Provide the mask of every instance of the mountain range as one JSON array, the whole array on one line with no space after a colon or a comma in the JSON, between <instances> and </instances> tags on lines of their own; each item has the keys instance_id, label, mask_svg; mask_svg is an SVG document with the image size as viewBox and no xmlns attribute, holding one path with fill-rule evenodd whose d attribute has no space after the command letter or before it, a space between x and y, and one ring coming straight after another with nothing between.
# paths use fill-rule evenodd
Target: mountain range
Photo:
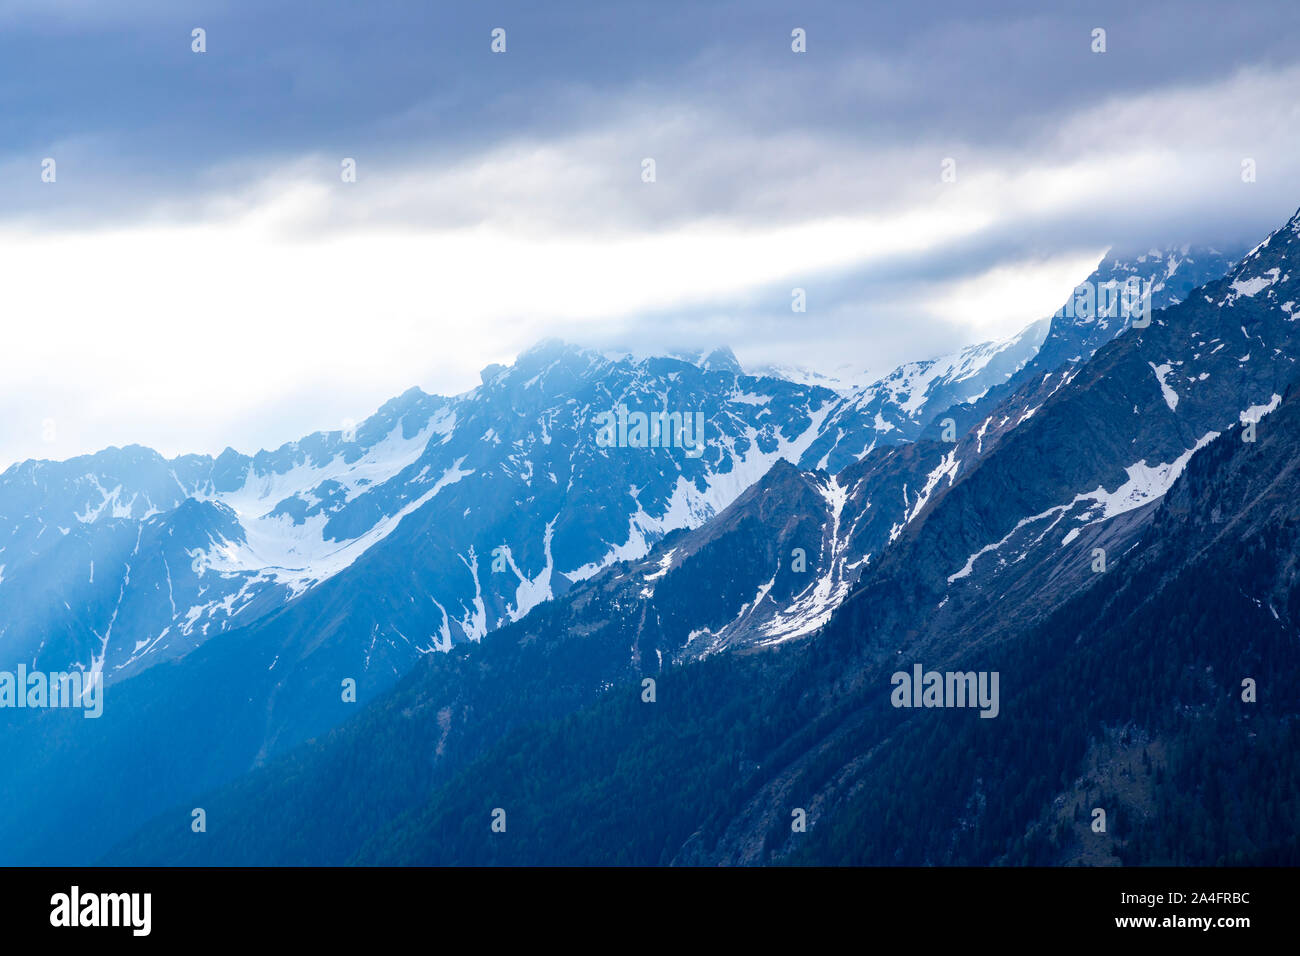
<instances>
[{"instance_id":1,"label":"mountain range","mask_svg":"<svg viewBox=\"0 0 1300 956\"><path fill-rule=\"evenodd\" d=\"M134 446L61 463L26 462L0 476L0 593L5 659L48 670L81 668L109 678L104 721L54 711L4 715L3 843L13 860L133 863L934 863L1282 860L1296 848L1264 824L1296 820L1295 798L1255 805L1294 775L1295 680L1290 476L1297 283L1290 270L1300 218L1241 258L1190 246L1105 259L1087 283L1147 280L1152 323L1137 328L1113 315L1053 316L1008 339L902 367L871 386L828 388L792 375L747 375L729 351L636 359L545 341L454 399L408 391L349 433L318 434L270 453L166 459ZM890 707L890 674L910 665L998 671L1003 691L999 717ZM617 409L704 414L704 449L599 446L594 417ZM1253 712L1232 707L1238 673L1269 684ZM1195 746L1223 756L1225 779L1196 777ZM1104 803L1118 825L1097 841L1080 818ZM1229 741L1246 742L1257 780L1228 769ZM1173 816L1206 830L1191 849L1169 841ZM1187 793L1217 786L1217 821ZM495 807L510 815L507 836L487 827ZM191 808L206 809L208 832L191 831ZM791 831L791 811L805 811L807 832ZM338 692L353 679L356 703Z\"/></svg>"}]
</instances>

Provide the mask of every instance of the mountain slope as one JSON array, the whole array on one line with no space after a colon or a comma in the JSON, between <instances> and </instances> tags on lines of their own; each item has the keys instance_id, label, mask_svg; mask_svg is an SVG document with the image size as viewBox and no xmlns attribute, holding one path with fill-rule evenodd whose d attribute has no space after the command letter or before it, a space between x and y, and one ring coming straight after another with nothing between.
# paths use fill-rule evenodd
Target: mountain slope
<instances>
[{"instance_id":1,"label":"mountain slope","mask_svg":"<svg viewBox=\"0 0 1300 956\"><path fill-rule=\"evenodd\" d=\"M1296 462L1300 446L1300 403L1290 400L1264 424L1270 438L1254 448L1233 433L1213 442L1175 487L1125 574L1105 576L1035 627L994 634L948 658L937 645L916 656L928 667L1001 671L1000 717L988 722L962 710L900 710L887 704L897 654L863 648L856 620L839 615L814 651L722 657L663 675L653 706L628 687L568 719L517 731L439 789L422 807L391 823L377 821L357 863L756 863L761 862L957 864L1078 862L1296 864L1300 763L1296 758L1300 663L1291 611L1297 606ZM1242 676L1264 675L1270 702L1255 709L1240 699ZM499 840L486 826L490 807L507 808L514 831ZM1099 836L1088 827L1094 806L1108 810L1112 830ZM806 834L791 832L791 813L804 808L811 826ZM1221 516L1226 497L1238 516L1236 527ZM1271 536L1253 545L1240 535L1248 529Z\"/></svg>"},{"instance_id":2,"label":"mountain slope","mask_svg":"<svg viewBox=\"0 0 1300 956\"><path fill-rule=\"evenodd\" d=\"M944 419L952 417L957 435L967 431L1028 382L1037 381L1064 364L1083 362L1130 324L1117 295L1130 281L1142 292L1140 301L1155 311L1181 302L1192 289L1227 274L1236 257L1213 249L1185 245L1136 253L1109 253L1078 289L1090 292L1097 305L1074 308L1076 296L1085 304L1091 300L1081 293L1072 296L1052 318L1038 321L1010 339L971 346L947 356L903 365L879 381L864 387L854 387L831 413L821 433L800 462L805 467L838 470L875 447L926 437L941 441Z\"/></svg>"},{"instance_id":3,"label":"mountain slope","mask_svg":"<svg viewBox=\"0 0 1300 956\"><path fill-rule=\"evenodd\" d=\"M965 432L990 415L1013 394L1053 373L1067 374L1063 367L1081 364L1132 324L1136 314L1159 311L1185 301L1192 291L1228 274L1246 250L1221 251L1214 248L1185 245L1177 247L1153 248L1144 253L1110 254L1106 257L1050 320L1050 327L1038 351L1016 374L993 386L975 401L954 402L944 413L953 419L960 434ZM1143 292L1139 305L1128 305L1122 294L1130 283ZM938 439L940 431L933 418L925 435Z\"/></svg>"},{"instance_id":4,"label":"mountain slope","mask_svg":"<svg viewBox=\"0 0 1300 956\"><path fill-rule=\"evenodd\" d=\"M84 858L182 795L218 784L337 724L356 711L339 690L350 679L361 703L374 699L426 656L481 639L618 561L642 557L667 532L702 525L784 457L798 457L835 397L828 391L746 375L717 353L699 366L680 359L615 360L559 343L542 343L508 368L488 369L483 386L454 400L432 399L413 391L358 429L356 449L338 446L341 436L315 438L262 461L226 456L169 463L141 449L128 452L163 490L145 496L116 474L107 497L80 476L90 463L30 463L5 473L19 525L38 544L7 545L0 599L24 609L4 622L6 653L48 669L101 668L112 680L104 721L77 723L58 713L5 712L3 791L13 811L3 829L13 854L36 853L43 861ZM597 418L620 407L703 416L704 433L675 447L601 446ZM62 501L72 516L69 535L41 534L52 518L30 510ZM68 779L55 803L42 780ZM398 441L402 451L377 459L372 448ZM61 475L66 496L39 488ZM103 501L133 503L110 514ZM11 490L36 486L30 499Z\"/></svg>"},{"instance_id":5,"label":"mountain slope","mask_svg":"<svg viewBox=\"0 0 1300 956\"><path fill-rule=\"evenodd\" d=\"M250 458L228 451L215 459L194 455L168 462L145 448L114 449L66 462L26 462L0 475L0 598L10 610L0 629L0 655L44 670L102 670L112 680L190 651L212 635L253 622L349 569L415 511L428 507L440 541L421 586L428 595L422 611L384 619L384 628L361 639L385 646L383 668L403 672L420 654L481 636L618 558L639 557L668 530L696 526L721 509L783 456L797 457L811 439L833 393L770 379L754 379L713 356L696 366L681 360L614 361L558 343L543 343L463 397L443 400L412 390L349 433L323 433ZM595 417L619 406L703 414L702 449L597 447Z\"/></svg>"},{"instance_id":6,"label":"mountain slope","mask_svg":"<svg viewBox=\"0 0 1300 956\"><path fill-rule=\"evenodd\" d=\"M534 618L498 635L500 660L513 660L514 643L551 648L588 640L581 653L619 663L594 702L591 672L576 682L562 655L537 668L504 668L481 699L538 699L560 712L483 725L465 710L461 769L449 764L393 799L394 790L379 787L386 806L408 806L395 821L365 817L372 782L332 791L351 821L345 833L318 852L334 860L358 850L362 862L754 862L798 853L787 837L792 800L818 821L861 813L855 796L874 778L872 793L896 814L937 806L942 827L916 826L917 842L885 851L889 826L846 848L858 862L938 860L935 840L954 840L942 860L989 861L991 851L1007 854L1044 807L1011 793L999 830L962 837L982 805L981 781L952 749L919 798L906 765L864 777L875 756L906 762L915 750L894 743L913 733L936 748L955 734L950 711L940 733L887 705L890 673L904 654L929 666L995 664L1035 695L1034 669L1017 669L1035 647L1072 645L1076 595L1122 578L1113 571L1151 529L1164 493L1220 432L1273 403L1294 373L1295 335L1288 310L1296 220L1222 280L1206 287L1196 299L1158 313L1150 329L1129 331L1077 368L1063 370L1043 403L1025 409L1023 388L1004 402L997 441L978 428L956 445L924 442L862 460L906 486L885 515L879 477L851 509L850 475L803 475L783 467L712 525L664 544L650 560L591 581L624 596L602 607L583 589L548 609L564 622ZM433 675L434 661L359 720L285 762L208 799L242 822L267 812L289 781L317 780L322 768L358 765L378 727L402 726L410 733L383 733L382 761L412 765L402 740L456 739L455 692ZM809 642L763 640L765 620L751 628L748 610L768 600L777 608L800 594L784 567L788 547L830 524L885 540L854 593ZM969 721L962 739L991 724L980 745L1033 757L1008 776L1032 797L1053 780L1024 779L1025 767L1052 766L1063 784L1087 754L1088 723L1060 722L1083 746L1044 756L1047 740L1025 721ZM114 854L114 860L203 859L210 850L261 863L257 824L246 824L207 847L175 841L175 813ZM523 813L522 839L493 841L484 821L494 805ZM1230 328L1263 345L1258 362L1217 347ZM756 643L770 648L764 654L708 655L707 649ZM658 670L683 632L688 631L684 665ZM657 673L658 699L644 703L636 674ZM1098 543L1112 555L1111 571L1094 575L1089 562ZM745 533L747 513L764 519L764 534ZM278 844L269 859L292 860L296 848ZM738 644L711 640L737 623ZM834 841L810 859L840 859ZM1085 646L1071 666L1096 667ZM707 661L694 660L703 624ZM435 792L421 807L408 804L428 787ZM755 558L732 569L736 553ZM899 469L903 450L915 465Z\"/></svg>"}]
</instances>

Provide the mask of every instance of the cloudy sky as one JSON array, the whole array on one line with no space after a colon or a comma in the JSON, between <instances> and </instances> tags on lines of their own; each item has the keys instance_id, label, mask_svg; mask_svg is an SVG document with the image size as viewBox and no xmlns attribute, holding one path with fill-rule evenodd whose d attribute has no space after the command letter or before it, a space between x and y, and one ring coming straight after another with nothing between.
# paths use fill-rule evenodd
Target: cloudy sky
<instances>
[{"instance_id":1,"label":"cloudy sky","mask_svg":"<svg viewBox=\"0 0 1300 956\"><path fill-rule=\"evenodd\" d=\"M0 468L27 457L60 458L134 441L170 454L268 447L367 413L411 385L449 394L477 385L478 371L549 335L592 346L650 350L730 344L742 361L873 372L1015 331L1054 310L1107 249L1174 243L1253 244L1300 207L1300 3L1268 2L871 3L761 2L305 2L2 0L0 21ZM793 287L806 289L807 313L790 312ZM806 53L791 50L793 29L806 30ZM192 51L194 28L206 30L206 53ZM491 51L493 29L505 29L505 53ZM1242 182L1242 160L1255 161L1256 182ZM943 160L955 161L956 182L941 181ZM1093 53L1094 29L1105 29L1106 52ZM655 182L643 182L643 160L654 159ZM356 182L340 175L346 159L355 160Z\"/></svg>"}]
</instances>

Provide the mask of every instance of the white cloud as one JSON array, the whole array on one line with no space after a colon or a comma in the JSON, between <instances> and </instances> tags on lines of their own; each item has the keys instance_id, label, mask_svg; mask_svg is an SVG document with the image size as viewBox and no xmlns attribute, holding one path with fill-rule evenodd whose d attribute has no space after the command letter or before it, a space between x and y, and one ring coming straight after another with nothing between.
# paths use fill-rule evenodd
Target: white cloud
<instances>
[{"instance_id":1,"label":"white cloud","mask_svg":"<svg viewBox=\"0 0 1300 956\"><path fill-rule=\"evenodd\" d=\"M239 185L148 209L136 224L76 230L14 219L0 229L7 334L0 362L0 463L28 456L61 457L136 440L168 453L275 444L365 413L412 384L450 393L477 384L477 370L549 334L602 337L673 309L712 309L719 332L734 329L758 290L804 285L909 255L942 259L954 246L1051 226L1062 239L1036 259L1020 254L975 274L943 274L890 303L865 299L846 324L806 322L795 330L808 360L838 368L849 348L863 348L862 367L913 344L911 359L1005 333L1052 312L1095 260L1092 240L1070 240L1072 220L1115 225L1113 239L1123 240L1139 227L1191 219L1187 210L1219 211L1247 201L1267 205L1300 176L1293 139L1297 70L1243 72L1221 84L1171 90L1061 118L1059 138L1047 148L996 154L931 143L882 148L794 133L765 139L690 110L658 111L554 141L519 140L449 163L411 160L400 166L359 157L360 182L340 184L336 158L313 155L280 164L260 177L245 165ZM1262 185L1253 192L1237 177L1241 155L1258 158ZM938 160L958 157L958 183L940 184ZM659 182L639 182L641 156L657 157ZM42 421L58 422L58 441L41 442ZM933 340L937 320L951 341Z\"/></svg>"}]
</instances>

